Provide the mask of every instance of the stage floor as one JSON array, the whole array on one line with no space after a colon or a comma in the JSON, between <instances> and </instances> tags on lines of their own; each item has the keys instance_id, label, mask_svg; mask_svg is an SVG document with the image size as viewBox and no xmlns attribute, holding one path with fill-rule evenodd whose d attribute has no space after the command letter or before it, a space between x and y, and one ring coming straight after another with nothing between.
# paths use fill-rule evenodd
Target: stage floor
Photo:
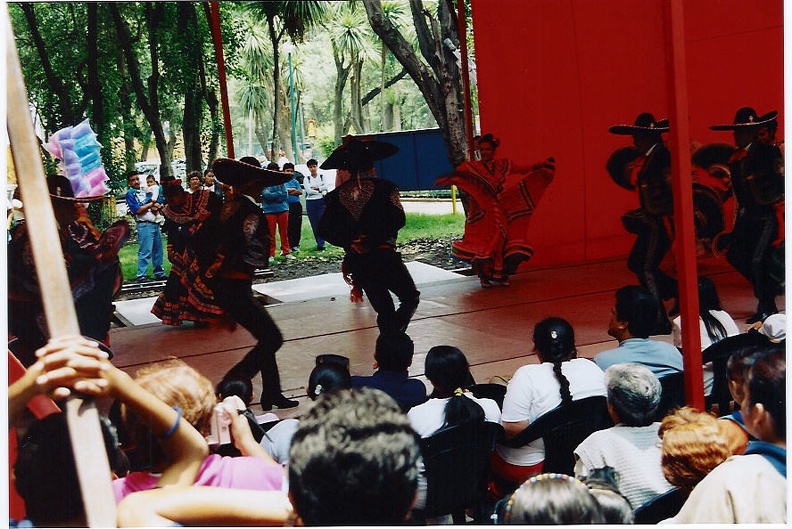
<instances>
[{"instance_id":1,"label":"stage floor","mask_svg":"<svg viewBox=\"0 0 792 529\"><path fill-rule=\"evenodd\" d=\"M548 316L560 316L570 321L575 330L579 356L590 358L598 352L616 346L617 342L606 334L615 289L637 282L622 259L610 261L544 269L527 268L512 278L511 286L482 289L476 277L467 277L416 262L408 264L421 292L421 302L407 332L415 342L415 357L409 375L428 383L423 376L425 354L431 346L445 344L457 346L467 355L476 382L486 382L494 375L510 375L521 365L538 362L532 351L531 335L534 323ZM275 412L282 418L301 414L305 409L307 379L318 354L335 353L350 357L350 370L353 375L372 374L373 348L377 336L376 315L368 302L354 304L348 300L348 288L336 273L306 279L255 285L256 289L272 303L267 308L284 335L285 342L277 355L284 395L301 400L298 408ZM170 357L181 358L216 383L254 344L253 336L240 327L233 331L211 328L194 328L189 322L180 327L169 327L145 316L155 300L149 299L116 303L118 312L131 325L111 331L111 346L116 354L113 363L131 373L146 364ZM741 328L746 328L745 320L755 311L756 302L749 284L722 259L707 258L699 261L699 273L715 280L725 310L730 313ZM261 380L254 380L254 399L261 393ZM777 299L780 308L785 306L785 298ZM671 342L671 335L658 338Z\"/></svg>"}]
</instances>

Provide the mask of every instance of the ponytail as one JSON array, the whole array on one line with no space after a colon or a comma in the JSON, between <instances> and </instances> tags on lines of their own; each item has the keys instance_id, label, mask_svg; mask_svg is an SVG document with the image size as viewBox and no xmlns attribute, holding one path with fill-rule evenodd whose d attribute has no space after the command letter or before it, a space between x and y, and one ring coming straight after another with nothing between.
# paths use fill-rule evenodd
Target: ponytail
<instances>
[{"instance_id":1,"label":"ponytail","mask_svg":"<svg viewBox=\"0 0 792 529\"><path fill-rule=\"evenodd\" d=\"M446 404L444 412L444 423L442 428L448 427L469 422L478 422L483 423L485 420L485 414L483 409L478 403L464 395L464 391L460 388L457 388Z\"/></svg>"}]
</instances>

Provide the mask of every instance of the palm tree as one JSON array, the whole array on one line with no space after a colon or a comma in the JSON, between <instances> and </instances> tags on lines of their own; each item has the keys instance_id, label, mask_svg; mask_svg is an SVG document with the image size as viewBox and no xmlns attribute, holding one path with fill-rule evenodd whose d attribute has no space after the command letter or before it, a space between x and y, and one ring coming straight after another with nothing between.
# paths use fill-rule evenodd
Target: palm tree
<instances>
[{"instance_id":1,"label":"palm tree","mask_svg":"<svg viewBox=\"0 0 792 529\"><path fill-rule=\"evenodd\" d=\"M236 92L237 101L243 110L249 117L249 134L255 133L263 150L267 151L267 136L263 125L273 101L273 88L271 72L273 67L272 56L269 47L265 28L255 23L247 23L245 29L245 37L241 47L239 71L244 77L244 81Z\"/></svg>"}]
</instances>

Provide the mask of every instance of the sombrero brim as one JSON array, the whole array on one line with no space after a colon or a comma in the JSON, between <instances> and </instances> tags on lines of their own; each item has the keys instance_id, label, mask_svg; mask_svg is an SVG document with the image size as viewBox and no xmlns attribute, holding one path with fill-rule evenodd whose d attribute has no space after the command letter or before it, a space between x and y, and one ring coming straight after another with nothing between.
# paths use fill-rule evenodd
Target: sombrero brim
<instances>
[{"instance_id":1,"label":"sombrero brim","mask_svg":"<svg viewBox=\"0 0 792 529\"><path fill-rule=\"evenodd\" d=\"M719 124L710 126L710 129L716 131L724 131L733 130L750 127L757 127L766 124L775 120L778 115L778 111L772 111L768 113L757 117L756 121L745 123Z\"/></svg>"},{"instance_id":2,"label":"sombrero brim","mask_svg":"<svg viewBox=\"0 0 792 529\"><path fill-rule=\"evenodd\" d=\"M728 161L735 150L734 146L723 143L713 143L702 146L695 151L692 156L692 163L695 165L704 169L708 169L715 164L728 165Z\"/></svg>"},{"instance_id":3,"label":"sombrero brim","mask_svg":"<svg viewBox=\"0 0 792 529\"><path fill-rule=\"evenodd\" d=\"M399 148L390 143L377 140L353 139L352 141L359 142L370 157L371 161L381 160L389 157L398 152ZM321 169L348 169L351 160L348 150L349 142L336 148L331 154L320 166Z\"/></svg>"},{"instance_id":4,"label":"sombrero brim","mask_svg":"<svg viewBox=\"0 0 792 529\"><path fill-rule=\"evenodd\" d=\"M625 171L627 165L632 162L640 156L640 152L635 147L623 147L613 152L606 163L606 168L613 181L622 188L632 191L635 189L626 178Z\"/></svg>"},{"instance_id":5,"label":"sombrero brim","mask_svg":"<svg viewBox=\"0 0 792 529\"><path fill-rule=\"evenodd\" d=\"M624 124L620 124L614 125L609 128L610 133L618 135L632 135L638 132L657 132L661 133L670 131L668 119L664 119L656 122L655 127L646 127Z\"/></svg>"},{"instance_id":6,"label":"sombrero brim","mask_svg":"<svg viewBox=\"0 0 792 529\"><path fill-rule=\"evenodd\" d=\"M292 174L269 170L254 166L237 160L225 158L221 158L214 161L212 165L212 169L217 180L224 184L237 187L253 181L258 182L266 186L280 185L289 181L293 178Z\"/></svg>"}]
</instances>

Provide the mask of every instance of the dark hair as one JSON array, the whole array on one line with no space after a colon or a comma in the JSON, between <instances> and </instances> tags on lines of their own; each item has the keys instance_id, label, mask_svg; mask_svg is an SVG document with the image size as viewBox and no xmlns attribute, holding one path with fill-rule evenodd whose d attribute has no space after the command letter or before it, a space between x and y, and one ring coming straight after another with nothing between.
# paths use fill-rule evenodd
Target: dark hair
<instances>
[{"instance_id":1,"label":"dark hair","mask_svg":"<svg viewBox=\"0 0 792 529\"><path fill-rule=\"evenodd\" d=\"M260 161L256 158L252 156L245 156L237 160L240 162L255 166L260 168L262 166L261 165Z\"/></svg>"},{"instance_id":2,"label":"dark hair","mask_svg":"<svg viewBox=\"0 0 792 529\"><path fill-rule=\"evenodd\" d=\"M285 162L282 169L284 171L288 168L294 169L295 168L294 164L290 162Z\"/></svg>"},{"instance_id":3,"label":"dark hair","mask_svg":"<svg viewBox=\"0 0 792 529\"><path fill-rule=\"evenodd\" d=\"M647 338L655 328L659 307L659 303L645 287L630 285L621 288L616 291L616 315L619 321L626 321L628 330L632 336L640 338Z\"/></svg>"},{"instance_id":4,"label":"dark hair","mask_svg":"<svg viewBox=\"0 0 792 529\"><path fill-rule=\"evenodd\" d=\"M748 378L746 383L748 400L750 407L760 403L772 418L776 435L781 438L785 438L786 432L786 371L785 346L777 346L759 355L754 362L748 373Z\"/></svg>"},{"instance_id":5,"label":"dark hair","mask_svg":"<svg viewBox=\"0 0 792 529\"><path fill-rule=\"evenodd\" d=\"M511 496L504 519L505 524L556 525L603 523L603 518L599 504L585 485L573 477L563 474L541 474L531 478L522 484Z\"/></svg>"},{"instance_id":6,"label":"dark hair","mask_svg":"<svg viewBox=\"0 0 792 529\"><path fill-rule=\"evenodd\" d=\"M492 133L486 133L478 138L478 143L482 143L485 142L490 144L494 148L492 149L496 149L500 146L500 141L494 137Z\"/></svg>"},{"instance_id":7,"label":"dark hair","mask_svg":"<svg viewBox=\"0 0 792 529\"><path fill-rule=\"evenodd\" d=\"M268 170L278 171L280 170L279 165L275 162L269 162L266 168Z\"/></svg>"},{"instance_id":8,"label":"dark hair","mask_svg":"<svg viewBox=\"0 0 792 529\"><path fill-rule=\"evenodd\" d=\"M348 389L352 387L351 377L348 369L340 364L327 362L319 364L314 367L309 376L307 392L308 396L311 400L315 400L321 395L341 389Z\"/></svg>"},{"instance_id":9,"label":"dark hair","mask_svg":"<svg viewBox=\"0 0 792 529\"><path fill-rule=\"evenodd\" d=\"M316 159L310 158L306 163L307 167L319 165L318 164L318 162Z\"/></svg>"},{"instance_id":10,"label":"dark hair","mask_svg":"<svg viewBox=\"0 0 792 529\"><path fill-rule=\"evenodd\" d=\"M553 362L553 370L560 385L560 392L563 404L573 401L570 390L570 384L562 372L562 363L576 358L574 331L570 323L560 317L549 317L537 323L534 329L533 339L535 348L542 362Z\"/></svg>"},{"instance_id":11,"label":"dark hair","mask_svg":"<svg viewBox=\"0 0 792 529\"><path fill-rule=\"evenodd\" d=\"M201 172L199 171L192 171L187 174L187 181L191 180L192 178L196 178L201 182L203 182L203 176Z\"/></svg>"},{"instance_id":12,"label":"dark hair","mask_svg":"<svg viewBox=\"0 0 792 529\"><path fill-rule=\"evenodd\" d=\"M462 389L469 384L471 377L468 362L463 352L455 347L446 345L432 347L428 352L425 361L425 374L435 387L440 398L450 398L445 407L443 428L466 422L485 422L485 413L481 406L477 403L463 394Z\"/></svg>"},{"instance_id":13,"label":"dark hair","mask_svg":"<svg viewBox=\"0 0 792 529\"><path fill-rule=\"evenodd\" d=\"M715 284L707 277L701 275L698 279L699 313L705 325L706 330L710 340L714 343L728 336L728 334L722 323L709 312L713 310L721 311L722 309Z\"/></svg>"},{"instance_id":14,"label":"dark hair","mask_svg":"<svg viewBox=\"0 0 792 529\"><path fill-rule=\"evenodd\" d=\"M128 184L129 182L133 176L138 176L144 174L139 171L135 170L131 170L133 171L129 171L126 175L126 180Z\"/></svg>"},{"instance_id":15,"label":"dark hair","mask_svg":"<svg viewBox=\"0 0 792 529\"><path fill-rule=\"evenodd\" d=\"M208 166L203 172L204 177L211 172L213 173L211 166Z\"/></svg>"},{"instance_id":16,"label":"dark hair","mask_svg":"<svg viewBox=\"0 0 792 529\"><path fill-rule=\"evenodd\" d=\"M289 490L296 512L307 526L324 525L392 525L403 524L417 491L419 448L417 437L406 416L391 397L378 390L365 388L358 390L341 390L320 396L301 418L290 447L288 471Z\"/></svg>"},{"instance_id":17,"label":"dark hair","mask_svg":"<svg viewBox=\"0 0 792 529\"><path fill-rule=\"evenodd\" d=\"M387 334L381 334L376 340L374 357L378 364L380 369L387 371L403 372L407 370L412 362L414 351L414 343L408 335L403 333L393 335Z\"/></svg>"},{"instance_id":18,"label":"dark hair","mask_svg":"<svg viewBox=\"0 0 792 529\"><path fill-rule=\"evenodd\" d=\"M83 499L80 487L65 415L61 413L55 413L30 424L25 436L19 443L17 459L14 465L15 485L25 504L26 514L38 527L62 525L84 515ZM105 418L99 417L106 452L111 468L116 468L118 449L114 429ZM94 456L102 457L101 453Z\"/></svg>"},{"instance_id":19,"label":"dark hair","mask_svg":"<svg viewBox=\"0 0 792 529\"><path fill-rule=\"evenodd\" d=\"M215 389L219 401L222 401L226 397L234 395L238 396L248 407L252 401L253 393L253 388L251 378L239 378L224 378L218 383Z\"/></svg>"},{"instance_id":20,"label":"dark hair","mask_svg":"<svg viewBox=\"0 0 792 529\"><path fill-rule=\"evenodd\" d=\"M634 520L633 510L629 500L622 495L618 487L619 475L613 467L606 466L599 468L591 469L586 477L582 480L599 504L605 524L632 524Z\"/></svg>"}]
</instances>

